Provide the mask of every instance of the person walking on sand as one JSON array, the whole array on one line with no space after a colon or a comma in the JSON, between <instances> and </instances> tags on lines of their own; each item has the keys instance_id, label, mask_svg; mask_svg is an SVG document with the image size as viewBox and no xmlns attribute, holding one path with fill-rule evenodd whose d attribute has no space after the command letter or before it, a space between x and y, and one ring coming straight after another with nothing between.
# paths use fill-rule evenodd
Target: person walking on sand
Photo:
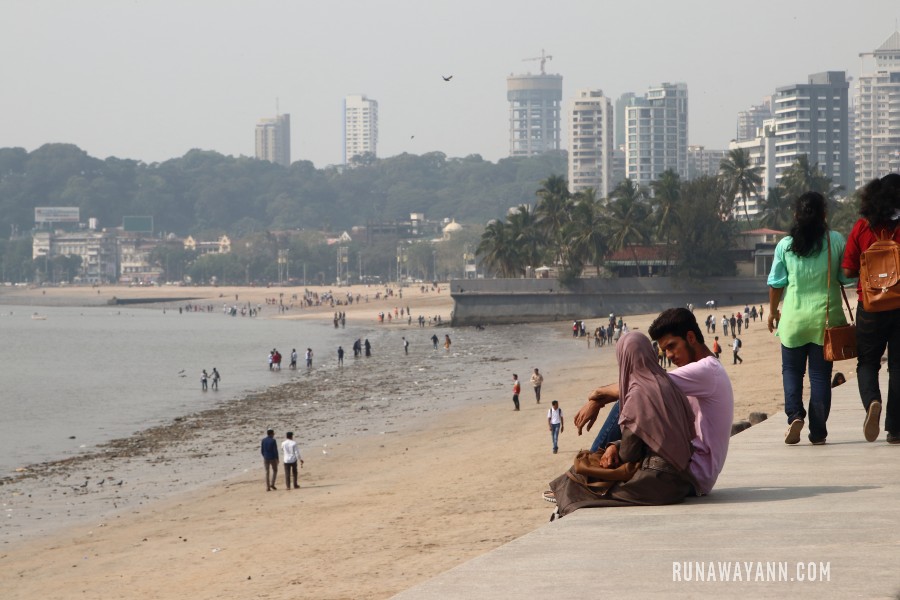
<instances>
[{"instance_id":1,"label":"person walking on sand","mask_svg":"<svg viewBox=\"0 0 900 600\"><path fill-rule=\"evenodd\" d=\"M433 345L433 349L437 350L439 340L438 336L434 333L431 338Z\"/></svg>"},{"instance_id":2,"label":"person walking on sand","mask_svg":"<svg viewBox=\"0 0 900 600\"><path fill-rule=\"evenodd\" d=\"M208 375L207 371L203 368L201 376L201 381L202 391L207 391L208 387Z\"/></svg>"},{"instance_id":3,"label":"person walking on sand","mask_svg":"<svg viewBox=\"0 0 900 600\"><path fill-rule=\"evenodd\" d=\"M739 337L735 336L733 340L732 346L733 354L733 364L743 363L743 361L739 354L742 347L742 343Z\"/></svg>"},{"instance_id":4,"label":"person walking on sand","mask_svg":"<svg viewBox=\"0 0 900 600\"><path fill-rule=\"evenodd\" d=\"M402 337L402 343L405 355L408 355L408 350L409 344L408 340L404 337Z\"/></svg>"},{"instance_id":5,"label":"person walking on sand","mask_svg":"<svg viewBox=\"0 0 900 600\"><path fill-rule=\"evenodd\" d=\"M293 475L293 489L299 489L298 474L298 463L302 469L303 461L300 455L298 445L293 439L293 432L286 432L286 439L282 443L282 450L284 458L284 465L286 488L288 490L292 489L291 480L291 475Z\"/></svg>"},{"instance_id":6,"label":"person walking on sand","mask_svg":"<svg viewBox=\"0 0 900 600\"><path fill-rule=\"evenodd\" d=\"M712 351L715 355L716 359L719 359L720 355L722 351L721 346L719 343L719 337L715 335L714 340L712 347Z\"/></svg>"},{"instance_id":7,"label":"person walking on sand","mask_svg":"<svg viewBox=\"0 0 900 600\"><path fill-rule=\"evenodd\" d=\"M218 383L221 378L219 373L215 367L212 370L211 378L212 380L212 389L218 390Z\"/></svg>"},{"instance_id":8,"label":"person walking on sand","mask_svg":"<svg viewBox=\"0 0 900 600\"><path fill-rule=\"evenodd\" d=\"M728 333L729 321L727 317L727 316L723 315L722 320L723 335L728 337Z\"/></svg>"},{"instance_id":9,"label":"person walking on sand","mask_svg":"<svg viewBox=\"0 0 900 600\"><path fill-rule=\"evenodd\" d=\"M514 411L520 411L519 396L521 389L517 374L513 373L513 395Z\"/></svg>"},{"instance_id":10,"label":"person walking on sand","mask_svg":"<svg viewBox=\"0 0 900 600\"><path fill-rule=\"evenodd\" d=\"M342 347L343 346L339 346L337 350L338 364L339 366L343 366L344 360L344 351Z\"/></svg>"},{"instance_id":11,"label":"person walking on sand","mask_svg":"<svg viewBox=\"0 0 900 600\"><path fill-rule=\"evenodd\" d=\"M539 369L535 368L533 373L530 379L533 386L536 400L536 403L540 404L541 394L541 390L542 384L544 379L542 374L539 373Z\"/></svg>"},{"instance_id":12,"label":"person walking on sand","mask_svg":"<svg viewBox=\"0 0 900 600\"><path fill-rule=\"evenodd\" d=\"M552 405L548 412L548 421L549 429L551 433L552 447L553 454L558 454L558 442L559 434L564 431L564 424L562 412L557 400L553 400L551 404Z\"/></svg>"},{"instance_id":13,"label":"person walking on sand","mask_svg":"<svg viewBox=\"0 0 900 600\"><path fill-rule=\"evenodd\" d=\"M267 491L273 490L277 489L275 484L277 477L279 458L278 445L274 437L274 430L268 428L266 437L262 439L261 446L261 453L263 457L265 466Z\"/></svg>"},{"instance_id":14,"label":"person walking on sand","mask_svg":"<svg viewBox=\"0 0 900 600\"><path fill-rule=\"evenodd\" d=\"M451 345L451 340L449 335L445 333L445 338L444 347L447 352L449 352Z\"/></svg>"}]
</instances>

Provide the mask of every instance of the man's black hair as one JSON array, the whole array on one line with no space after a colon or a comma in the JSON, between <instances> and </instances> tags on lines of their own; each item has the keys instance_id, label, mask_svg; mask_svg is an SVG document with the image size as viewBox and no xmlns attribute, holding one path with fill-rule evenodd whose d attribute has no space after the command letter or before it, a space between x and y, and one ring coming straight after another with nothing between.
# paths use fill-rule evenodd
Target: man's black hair
<instances>
[{"instance_id":1,"label":"man's black hair","mask_svg":"<svg viewBox=\"0 0 900 600\"><path fill-rule=\"evenodd\" d=\"M658 340L665 335L670 334L686 340L686 336L689 331L693 331L698 342L704 343L704 339L699 326L692 312L684 308L672 308L662 311L649 327L649 331L650 337L654 340Z\"/></svg>"}]
</instances>

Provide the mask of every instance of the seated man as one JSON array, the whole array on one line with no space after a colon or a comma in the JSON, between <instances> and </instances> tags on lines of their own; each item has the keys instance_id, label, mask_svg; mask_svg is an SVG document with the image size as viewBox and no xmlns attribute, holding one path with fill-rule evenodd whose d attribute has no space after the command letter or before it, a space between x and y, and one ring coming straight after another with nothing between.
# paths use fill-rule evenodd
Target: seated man
<instances>
[{"instance_id":1,"label":"seated man","mask_svg":"<svg viewBox=\"0 0 900 600\"><path fill-rule=\"evenodd\" d=\"M583 507L673 504L681 501L692 491L693 483L689 468L692 451L692 440L696 437L693 410L684 393L679 390L659 364L649 340L641 333L624 333L616 347L622 395L620 399L623 440L610 444L600 462L594 461L595 456L579 456L572 468L550 483L551 491L558 504L558 514L562 516Z\"/></svg>"},{"instance_id":2,"label":"seated man","mask_svg":"<svg viewBox=\"0 0 900 600\"><path fill-rule=\"evenodd\" d=\"M733 419L734 398L730 381L722 365L705 345L698 323L691 312L682 307L664 310L649 327L650 337L656 341L678 368L668 373L675 385L686 395L695 415L696 437L692 440L693 452L689 468L694 480L695 495L706 495L711 491L724 465L728 447ZM591 394L587 402L575 416L574 422L580 436L585 425L589 432L603 405L619 400L618 384L611 384L597 389ZM596 451L621 438L619 426L619 407L617 403L611 410L591 450Z\"/></svg>"}]
</instances>

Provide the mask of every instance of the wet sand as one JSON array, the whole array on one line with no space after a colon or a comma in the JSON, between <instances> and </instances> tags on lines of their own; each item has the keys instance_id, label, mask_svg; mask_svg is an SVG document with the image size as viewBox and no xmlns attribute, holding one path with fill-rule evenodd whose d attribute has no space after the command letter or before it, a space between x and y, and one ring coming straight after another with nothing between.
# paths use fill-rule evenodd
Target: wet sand
<instances>
[{"instance_id":1,"label":"wet sand","mask_svg":"<svg viewBox=\"0 0 900 600\"><path fill-rule=\"evenodd\" d=\"M544 524L552 508L539 498L548 481L570 465L575 452L590 445L592 435L578 437L570 420L592 388L616 379L611 348L588 349L585 339L572 339L566 322L528 328L536 333L531 344L514 348L490 365L496 377L438 382L419 393L432 394L435 403L412 415L373 402L358 410L358 418L342 417L329 434L300 448L306 463L300 474L302 490L265 491L258 447L262 424L316 418L331 426L327 394L347 392L344 384L335 381L305 382L270 388L210 411L178 418L172 423L111 444L92 457L39 466L0 486L4 515L0 552L0 577L4 582L4 598L145 597L385 598ZM736 421L757 410L783 420L779 344L758 320L742 335L744 364L732 366L730 349L722 357L736 390ZM346 385L387 391L408 388L418 376L399 372L372 376ZM552 455L545 413L551 399L559 399L568 426L560 439L560 454ZM557 367L545 371L544 402L536 404L526 377L548 351L557 355ZM447 318L451 307L448 293L417 298L404 289L404 300ZM521 412L512 411L510 374L515 370L524 381ZM289 317L330 319L335 308L323 307ZM654 315L626 316L630 328L645 331ZM385 306L371 302L346 308L372 317ZM441 400L465 395L464 409L444 410ZM233 293L252 298L253 290L237 289ZM306 405L294 398L302 392Z\"/></svg>"}]
</instances>

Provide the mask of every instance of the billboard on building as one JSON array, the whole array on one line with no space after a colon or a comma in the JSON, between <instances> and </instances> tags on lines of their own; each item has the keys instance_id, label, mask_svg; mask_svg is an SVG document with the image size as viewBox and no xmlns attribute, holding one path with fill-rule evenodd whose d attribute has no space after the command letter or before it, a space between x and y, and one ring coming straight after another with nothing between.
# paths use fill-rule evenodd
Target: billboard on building
<instances>
[{"instance_id":1,"label":"billboard on building","mask_svg":"<svg viewBox=\"0 0 900 600\"><path fill-rule=\"evenodd\" d=\"M35 223L76 223L80 222L80 209L77 207L35 207Z\"/></svg>"},{"instance_id":2,"label":"billboard on building","mask_svg":"<svg viewBox=\"0 0 900 600\"><path fill-rule=\"evenodd\" d=\"M123 216L123 230L126 232L153 233L153 216Z\"/></svg>"}]
</instances>

